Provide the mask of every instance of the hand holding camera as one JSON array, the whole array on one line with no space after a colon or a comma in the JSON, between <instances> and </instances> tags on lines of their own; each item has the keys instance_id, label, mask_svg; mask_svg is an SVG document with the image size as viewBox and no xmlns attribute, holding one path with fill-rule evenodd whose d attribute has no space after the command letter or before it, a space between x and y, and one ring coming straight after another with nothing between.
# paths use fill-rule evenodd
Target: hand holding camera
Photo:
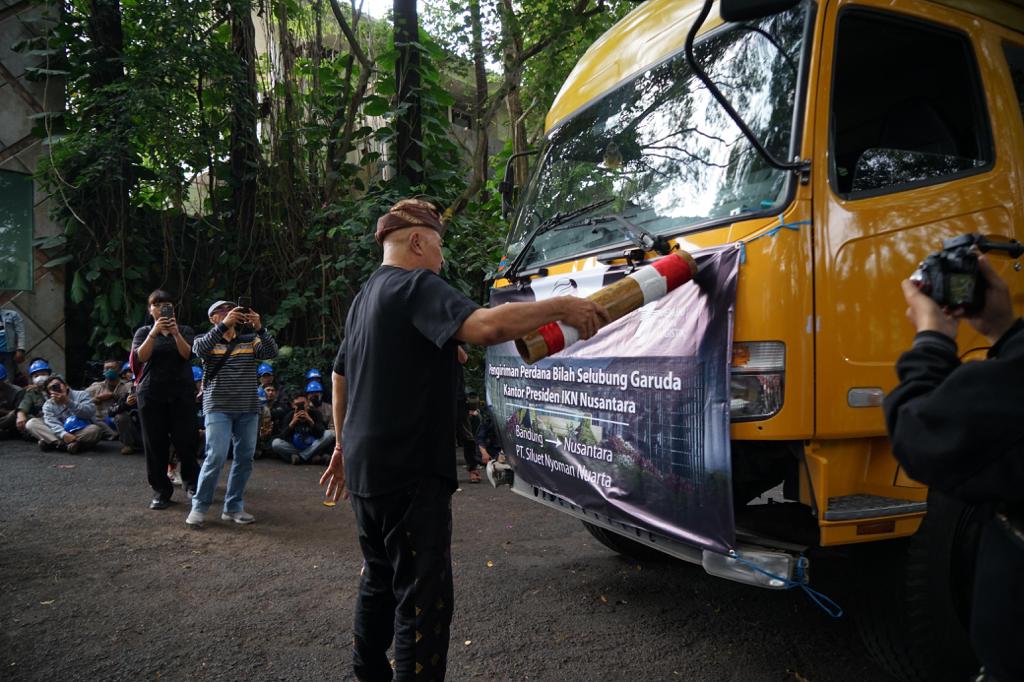
<instances>
[{"instance_id":1,"label":"hand holding camera","mask_svg":"<svg viewBox=\"0 0 1024 682\"><path fill-rule=\"evenodd\" d=\"M1008 285L995 271L986 257L977 253L995 250L1006 251L1013 259L1024 255L1024 245L1016 241L998 241L975 234L969 234L944 241L943 250L929 255L907 281L901 283L908 306L907 315L917 331L936 331L955 339L958 320L964 319L993 343L1015 322Z\"/></svg>"}]
</instances>

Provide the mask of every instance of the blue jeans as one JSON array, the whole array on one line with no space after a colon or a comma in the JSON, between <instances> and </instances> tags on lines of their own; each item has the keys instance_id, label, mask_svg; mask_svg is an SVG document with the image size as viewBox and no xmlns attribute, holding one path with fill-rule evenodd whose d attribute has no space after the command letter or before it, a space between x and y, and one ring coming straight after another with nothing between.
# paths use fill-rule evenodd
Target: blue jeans
<instances>
[{"instance_id":1,"label":"blue jeans","mask_svg":"<svg viewBox=\"0 0 1024 682\"><path fill-rule=\"evenodd\" d=\"M289 462L292 454L298 455L303 461L308 463L313 456L327 453L335 445L335 436L334 432L330 430L326 430L321 438L318 439L301 451L290 442L279 438L272 439L271 448L284 461Z\"/></svg>"},{"instance_id":2,"label":"blue jeans","mask_svg":"<svg viewBox=\"0 0 1024 682\"><path fill-rule=\"evenodd\" d=\"M205 513L211 505L219 476L227 457L229 446L233 441L233 459L229 475L224 502L224 512L231 513L243 511L243 494L253 467L253 459L258 433L259 413L223 413L215 412L205 415L206 456L200 472L196 492L192 501L193 510Z\"/></svg>"}]
</instances>

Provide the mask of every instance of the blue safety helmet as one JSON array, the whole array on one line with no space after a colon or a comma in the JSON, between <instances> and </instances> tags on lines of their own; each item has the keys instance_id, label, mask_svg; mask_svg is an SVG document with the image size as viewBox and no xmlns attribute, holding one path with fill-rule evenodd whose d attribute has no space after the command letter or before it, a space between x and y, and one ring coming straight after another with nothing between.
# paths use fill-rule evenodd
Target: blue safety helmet
<instances>
[{"instance_id":1,"label":"blue safety helmet","mask_svg":"<svg viewBox=\"0 0 1024 682\"><path fill-rule=\"evenodd\" d=\"M3 364L0 364L0 380L6 380L6 379L8 375L6 368Z\"/></svg>"},{"instance_id":2,"label":"blue safety helmet","mask_svg":"<svg viewBox=\"0 0 1024 682\"><path fill-rule=\"evenodd\" d=\"M306 433L294 432L291 440L293 445L300 450L304 450L317 440L313 435Z\"/></svg>"},{"instance_id":3,"label":"blue safety helmet","mask_svg":"<svg viewBox=\"0 0 1024 682\"><path fill-rule=\"evenodd\" d=\"M124 362L121 368L121 373L123 373L126 371L130 370L130 363L128 362Z\"/></svg>"},{"instance_id":4,"label":"blue safety helmet","mask_svg":"<svg viewBox=\"0 0 1024 682\"><path fill-rule=\"evenodd\" d=\"M31 375L37 372L42 371L51 371L50 365L48 364L46 360L41 359L37 359L30 364L29 369L29 374Z\"/></svg>"},{"instance_id":5,"label":"blue safety helmet","mask_svg":"<svg viewBox=\"0 0 1024 682\"><path fill-rule=\"evenodd\" d=\"M203 371L201 367L196 366L192 366L192 373L193 381L196 382L203 380Z\"/></svg>"},{"instance_id":6,"label":"blue safety helmet","mask_svg":"<svg viewBox=\"0 0 1024 682\"><path fill-rule=\"evenodd\" d=\"M259 387L257 390L258 399L261 405L267 403L268 399L267 395L263 387Z\"/></svg>"},{"instance_id":7,"label":"blue safety helmet","mask_svg":"<svg viewBox=\"0 0 1024 682\"><path fill-rule=\"evenodd\" d=\"M115 420L110 415L104 416L104 421L113 431L117 432L117 426Z\"/></svg>"},{"instance_id":8,"label":"blue safety helmet","mask_svg":"<svg viewBox=\"0 0 1024 682\"><path fill-rule=\"evenodd\" d=\"M319 370L315 368L311 368L313 369L308 370L305 376L307 381L315 379L321 379L322 376Z\"/></svg>"},{"instance_id":9,"label":"blue safety helmet","mask_svg":"<svg viewBox=\"0 0 1024 682\"><path fill-rule=\"evenodd\" d=\"M306 386L306 393L308 394L314 392L323 392L323 387L319 381L309 381Z\"/></svg>"},{"instance_id":10,"label":"blue safety helmet","mask_svg":"<svg viewBox=\"0 0 1024 682\"><path fill-rule=\"evenodd\" d=\"M65 419L63 426L65 431L72 433L79 431L89 426L90 422L75 415L72 415Z\"/></svg>"},{"instance_id":11,"label":"blue safety helmet","mask_svg":"<svg viewBox=\"0 0 1024 682\"><path fill-rule=\"evenodd\" d=\"M273 367L268 363L261 363L258 368L257 375L261 377L268 374L273 375L274 371Z\"/></svg>"}]
</instances>

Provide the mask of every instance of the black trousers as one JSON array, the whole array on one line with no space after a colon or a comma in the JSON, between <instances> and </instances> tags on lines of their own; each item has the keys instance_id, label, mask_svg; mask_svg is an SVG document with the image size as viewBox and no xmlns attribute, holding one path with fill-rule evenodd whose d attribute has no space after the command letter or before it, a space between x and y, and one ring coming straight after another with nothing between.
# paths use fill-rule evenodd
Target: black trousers
<instances>
[{"instance_id":1,"label":"black trousers","mask_svg":"<svg viewBox=\"0 0 1024 682\"><path fill-rule=\"evenodd\" d=\"M353 670L360 682L401 681L441 681L445 677L454 595L451 562L451 484L439 478L426 478L413 489L378 497L351 497L364 564L355 607ZM386 652L393 638L395 665L392 671Z\"/></svg>"},{"instance_id":2,"label":"black trousers","mask_svg":"<svg viewBox=\"0 0 1024 682\"><path fill-rule=\"evenodd\" d=\"M971 612L971 638L976 654L988 673L998 681L1024 680L1024 652L1022 634L1024 626L1024 546L1019 539L1012 538L1008 531L993 520L983 530L976 562L973 600Z\"/></svg>"},{"instance_id":3,"label":"black trousers","mask_svg":"<svg viewBox=\"0 0 1024 682\"><path fill-rule=\"evenodd\" d=\"M194 399L191 395L176 397L172 396L164 397L149 395L140 395L138 403L138 413L144 450L146 457L148 480L156 495L164 499L170 499L174 489L167 475L169 459L169 448L172 442L181 462L180 471L185 487L194 489L198 478L198 466L196 460L196 450L197 432L195 428Z\"/></svg>"}]
</instances>

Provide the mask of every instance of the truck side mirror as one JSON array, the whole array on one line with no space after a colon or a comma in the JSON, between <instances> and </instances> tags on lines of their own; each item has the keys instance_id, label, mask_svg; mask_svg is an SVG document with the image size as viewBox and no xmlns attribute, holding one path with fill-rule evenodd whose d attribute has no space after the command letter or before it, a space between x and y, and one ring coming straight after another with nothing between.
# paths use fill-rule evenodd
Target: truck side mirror
<instances>
[{"instance_id":1,"label":"truck side mirror","mask_svg":"<svg viewBox=\"0 0 1024 682\"><path fill-rule=\"evenodd\" d=\"M721 18L727 22L739 22L766 17L789 9L798 4L799 0L721 0L719 9Z\"/></svg>"}]
</instances>

